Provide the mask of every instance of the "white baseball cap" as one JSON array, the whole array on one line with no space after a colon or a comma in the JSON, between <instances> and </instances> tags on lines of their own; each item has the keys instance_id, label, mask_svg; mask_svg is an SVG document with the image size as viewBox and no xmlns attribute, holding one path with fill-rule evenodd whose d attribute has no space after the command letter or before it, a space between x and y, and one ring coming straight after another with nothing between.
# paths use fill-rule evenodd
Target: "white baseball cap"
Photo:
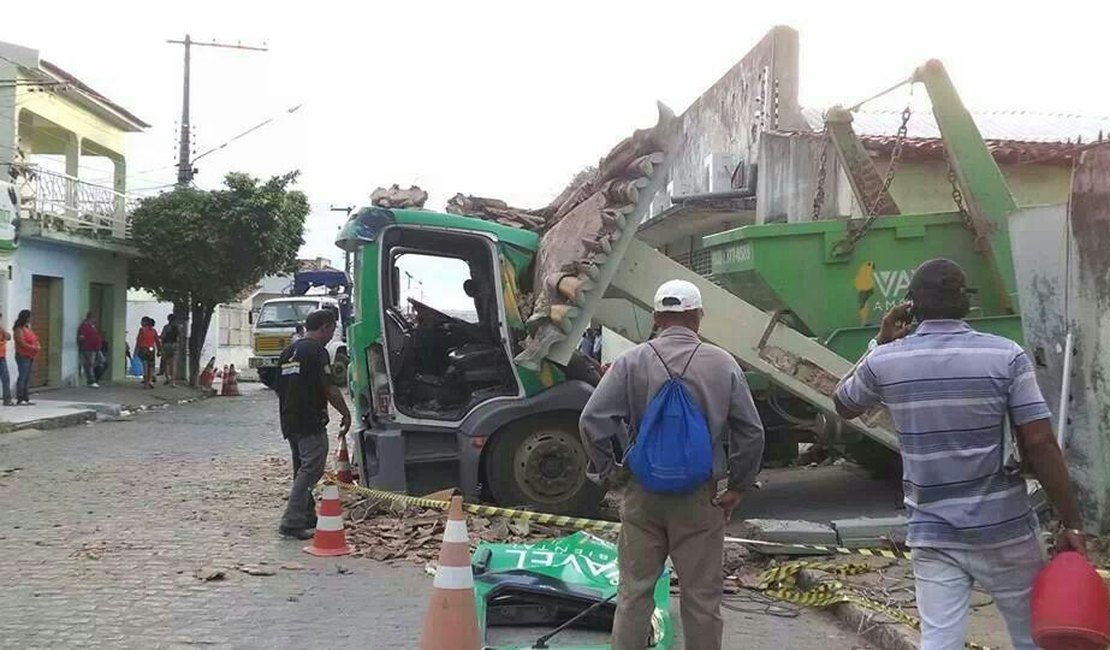
<instances>
[{"instance_id":1,"label":"white baseball cap","mask_svg":"<svg viewBox=\"0 0 1110 650\"><path fill-rule=\"evenodd\" d=\"M678 279L665 282L657 289L654 299L654 312L684 312L702 308L702 299L699 289L693 284L687 281Z\"/></svg>"}]
</instances>

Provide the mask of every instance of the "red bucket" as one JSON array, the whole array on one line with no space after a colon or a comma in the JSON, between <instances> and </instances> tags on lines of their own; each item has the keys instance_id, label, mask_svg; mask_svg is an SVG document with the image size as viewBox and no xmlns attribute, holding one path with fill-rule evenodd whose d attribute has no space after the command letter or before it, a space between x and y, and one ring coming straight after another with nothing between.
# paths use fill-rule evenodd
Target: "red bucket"
<instances>
[{"instance_id":1,"label":"red bucket","mask_svg":"<svg viewBox=\"0 0 1110 650\"><path fill-rule=\"evenodd\" d=\"M1110 596L1104 583L1093 566L1077 552L1067 551L1059 554L1041 570L1034 582L1031 599L1032 636L1037 645L1045 650L1101 650L1110 645Z\"/></svg>"}]
</instances>

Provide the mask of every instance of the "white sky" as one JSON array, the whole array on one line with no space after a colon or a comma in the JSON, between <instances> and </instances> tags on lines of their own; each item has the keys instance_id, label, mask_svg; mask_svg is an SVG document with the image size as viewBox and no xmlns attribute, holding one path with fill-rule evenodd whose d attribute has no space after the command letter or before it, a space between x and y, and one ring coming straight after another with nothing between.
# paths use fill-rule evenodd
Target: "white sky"
<instances>
[{"instance_id":1,"label":"white sky","mask_svg":"<svg viewBox=\"0 0 1110 650\"><path fill-rule=\"evenodd\" d=\"M303 255L342 258L332 241L343 214L328 212L328 206L364 203L376 185L418 183L431 193L430 207L439 207L456 191L502 198L525 207L545 205L578 169L592 162L633 129L653 123L656 98L681 111L739 59L775 24L788 24L801 32L801 103L817 107L858 100L896 82L929 57L942 58L967 104L974 109L1022 109L1110 115L1110 87L1104 73L1110 2L1021 3L988 1L872 2L665 2L364 2L277 3L242 0L195 0L175 5L134 0L55 0L28 17L0 20L0 39L31 47L154 125L128 141L131 190L173 183L181 92L181 47L163 42L190 33L194 39L269 44L265 53L194 47L192 116L198 153L299 103L304 108L200 161L197 185L214 188L229 169L267 176L299 167L313 209ZM87 166L107 169L106 161L93 159ZM85 168L84 179L101 175Z\"/></svg>"}]
</instances>

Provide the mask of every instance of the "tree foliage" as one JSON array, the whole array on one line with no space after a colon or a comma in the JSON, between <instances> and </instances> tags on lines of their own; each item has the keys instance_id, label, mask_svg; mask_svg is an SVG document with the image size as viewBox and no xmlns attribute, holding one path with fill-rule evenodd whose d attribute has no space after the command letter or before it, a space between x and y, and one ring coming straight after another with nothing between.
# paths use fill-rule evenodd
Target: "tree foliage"
<instances>
[{"instance_id":1,"label":"tree foliage","mask_svg":"<svg viewBox=\"0 0 1110 650\"><path fill-rule=\"evenodd\" d=\"M245 290L256 285L264 276L294 271L297 252L303 243L304 221L309 212L308 200L302 192L290 189L297 179L297 171L263 181L243 173L230 173L225 178L223 189L208 191L191 188L181 188L142 200L132 215L132 238L141 255L130 262L130 285L150 291L162 300L188 306L192 318L191 365L194 376L199 355L213 310L220 303L237 301Z\"/></svg>"}]
</instances>

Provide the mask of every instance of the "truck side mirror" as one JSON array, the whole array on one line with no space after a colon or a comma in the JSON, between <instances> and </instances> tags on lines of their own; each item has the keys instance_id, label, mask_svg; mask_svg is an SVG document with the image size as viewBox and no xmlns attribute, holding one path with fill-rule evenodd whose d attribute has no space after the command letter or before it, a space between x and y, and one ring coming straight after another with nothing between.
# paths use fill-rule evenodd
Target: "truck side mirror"
<instances>
[{"instance_id":1,"label":"truck side mirror","mask_svg":"<svg viewBox=\"0 0 1110 650\"><path fill-rule=\"evenodd\" d=\"M255 319L255 315L253 310L248 310L248 324L253 325Z\"/></svg>"}]
</instances>

